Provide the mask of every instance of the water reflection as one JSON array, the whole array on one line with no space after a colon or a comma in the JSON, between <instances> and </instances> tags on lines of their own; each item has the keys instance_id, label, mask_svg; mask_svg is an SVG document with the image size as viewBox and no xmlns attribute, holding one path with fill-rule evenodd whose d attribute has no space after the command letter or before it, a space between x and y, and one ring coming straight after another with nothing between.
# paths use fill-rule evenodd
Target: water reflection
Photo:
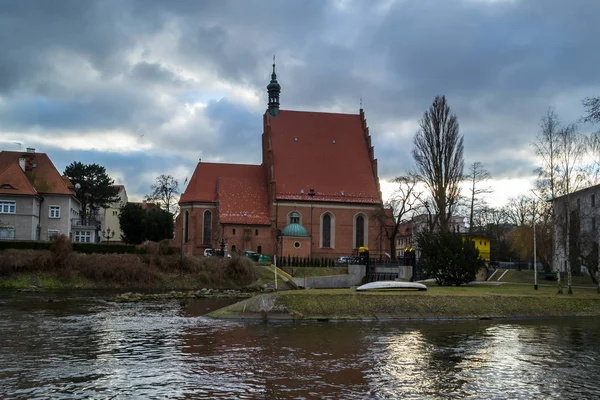
<instances>
[{"instance_id":1,"label":"water reflection","mask_svg":"<svg viewBox=\"0 0 600 400\"><path fill-rule=\"evenodd\" d=\"M277 323L218 321L202 317L205 312L224 305L227 300L120 304L106 303L101 296L92 294L56 295L53 303L41 294L0 294L0 398L145 398L346 398L353 399L376 398L597 398L600 394L595 382L600 370L600 351L596 345L600 337L600 322L596 320L542 321L515 323L469 322L421 323Z\"/></svg>"}]
</instances>

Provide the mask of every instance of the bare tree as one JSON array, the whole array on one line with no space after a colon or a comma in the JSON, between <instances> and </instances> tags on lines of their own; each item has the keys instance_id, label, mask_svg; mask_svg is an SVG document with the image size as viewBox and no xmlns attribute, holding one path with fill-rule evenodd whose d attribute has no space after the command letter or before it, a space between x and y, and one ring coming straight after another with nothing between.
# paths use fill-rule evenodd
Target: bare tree
<instances>
[{"instance_id":1,"label":"bare tree","mask_svg":"<svg viewBox=\"0 0 600 400\"><path fill-rule=\"evenodd\" d=\"M470 190L469 233L472 233L474 224L474 216L476 209L484 205L483 200L480 196L491 193L493 192L490 186L483 186L491 177L489 171L484 168L482 162L477 161L469 166L469 174L466 176L470 184L469 192Z\"/></svg>"},{"instance_id":2,"label":"bare tree","mask_svg":"<svg viewBox=\"0 0 600 400\"><path fill-rule=\"evenodd\" d=\"M151 186L152 193L148 195L144 198L149 201L158 203L161 207L167 211L174 213L175 209L177 205L176 196L179 192L178 181L170 175L161 175L156 178L156 183Z\"/></svg>"},{"instance_id":3,"label":"bare tree","mask_svg":"<svg viewBox=\"0 0 600 400\"><path fill-rule=\"evenodd\" d=\"M457 118L452 112L444 96L436 96L429 110L425 112L420 122L420 129L416 134L413 140L415 146L412 153L417 165L417 172L420 179L424 182L431 193L437 225L443 233L449 230L449 223L458 201L460 193L459 184L463 177L464 162L463 157L463 137L459 135L459 126Z\"/></svg>"},{"instance_id":4,"label":"bare tree","mask_svg":"<svg viewBox=\"0 0 600 400\"><path fill-rule=\"evenodd\" d=\"M561 127L560 121L554 109L550 107L542 117L540 125L540 129L533 145L535 153L541 159L541 165L538 171L537 189L540 193L540 196L550 201L554 201L558 195L557 189L558 175L558 169L561 144L559 134ZM552 250L550 263L553 270L557 271L558 283L558 293L562 293L561 274L561 266L557 264L557 247L554 238L554 231L552 228L551 233ZM549 224L553 224L555 217L554 207L550 207Z\"/></svg>"},{"instance_id":5,"label":"bare tree","mask_svg":"<svg viewBox=\"0 0 600 400\"><path fill-rule=\"evenodd\" d=\"M566 196L564 219L564 225L565 254L567 274L567 279L568 293L572 295L572 270L569 252L570 252L570 234L571 224L570 220L571 216L570 193L578 189L579 184L582 182L582 176L577 169L580 159L585 152L586 147L585 138L579 134L576 124L570 124L559 131L559 138L561 147L559 172L561 187Z\"/></svg>"},{"instance_id":6,"label":"bare tree","mask_svg":"<svg viewBox=\"0 0 600 400\"><path fill-rule=\"evenodd\" d=\"M531 197L525 195L521 195L521 196L509 198L507 203L504 208L504 210L507 220L518 227L529 225L528 219L530 219L532 214L532 207L533 205Z\"/></svg>"},{"instance_id":7,"label":"bare tree","mask_svg":"<svg viewBox=\"0 0 600 400\"><path fill-rule=\"evenodd\" d=\"M389 217L385 213L385 209L389 209L392 213L394 224L392 230L385 230L385 235L389 242L391 260L396 261L396 240L399 230L400 225L420 207L420 199L423 193L418 190L419 179L415 174L411 173L396 178L392 181L399 185L392 196L384 206L386 208L376 217L379 219L383 218L384 220Z\"/></svg>"}]
</instances>

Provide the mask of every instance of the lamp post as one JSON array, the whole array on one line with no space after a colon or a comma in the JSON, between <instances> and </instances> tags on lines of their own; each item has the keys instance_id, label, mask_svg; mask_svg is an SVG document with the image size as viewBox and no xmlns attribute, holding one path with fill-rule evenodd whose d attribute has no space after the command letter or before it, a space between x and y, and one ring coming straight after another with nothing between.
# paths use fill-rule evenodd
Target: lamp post
<instances>
[{"instance_id":1,"label":"lamp post","mask_svg":"<svg viewBox=\"0 0 600 400\"><path fill-rule=\"evenodd\" d=\"M533 249L534 271L534 290L538 290L537 265L537 261L536 257L537 253L536 248L536 218L535 199L533 199Z\"/></svg>"},{"instance_id":2,"label":"lamp post","mask_svg":"<svg viewBox=\"0 0 600 400\"><path fill-rule=\"evenodd\" d=\"M309 258L312 259L313 235L313 218L312 220L313 214L313 199L315 195L315 193L314 188L310 188L308 195L310 198L310 241L309 254Z\"/></svg>"}]
</instances>

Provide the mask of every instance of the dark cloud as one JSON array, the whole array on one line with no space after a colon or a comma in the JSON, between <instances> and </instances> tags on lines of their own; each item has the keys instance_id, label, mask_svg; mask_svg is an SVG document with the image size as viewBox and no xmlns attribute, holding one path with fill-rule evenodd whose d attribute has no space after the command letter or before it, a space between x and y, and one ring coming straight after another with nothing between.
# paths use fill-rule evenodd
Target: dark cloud
<instances>
[{"instance_id":1,"label":"dark cloud","mask_svg":"<svg viewBox=\"0 0 600 400\"><path fill-rule=\"evenodd\" d=\"M383 178L399 175L412 167L411 150L416 123L437 94L445 94L459 120L465 139L466 162L482 161L495 177L528 176L536 164L528 151L537 131L539 119L548 106L554 106L565 123L577 119L583 112L579 100L600 90L596 39L600 33L600 3L594 0L436 1L258 1L108 0L89 2L75 0L41 1L0 1L0 138L5 143L27 137L33 132L56 138L116 131L135 137L151 150L135 153L66 152L58 146L50 153L60 159L71 156L95 158L124 175L131 190L142 191L137 177L150 167L193 169L198 157L215 161L260 163L263 105L251 104L247 96L258 95L266 102L265 87L269 79L271 56L276 53L284 109L357 111L362 97Z\"/></svg>"}]
</instances>

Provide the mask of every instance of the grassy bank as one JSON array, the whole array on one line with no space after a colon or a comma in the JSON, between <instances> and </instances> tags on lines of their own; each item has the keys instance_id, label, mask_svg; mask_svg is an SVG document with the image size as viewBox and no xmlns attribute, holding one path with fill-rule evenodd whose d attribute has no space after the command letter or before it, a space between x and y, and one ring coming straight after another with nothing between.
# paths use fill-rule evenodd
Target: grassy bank
<instances>
[{"instance_id":1,"label":"grassy bank","mask_svg":"<svg viewBox=\"0 0 600 400\"><path fill-rule=\"evenodd\" d=\"M498 286L475 285L463 287L443 287L431 286L427 292L403 291L356 292L352 289L308 290L265 294L251 298L213 312L210 316L217 318L313 319L318 320L366 320L389 319L465 319L563 317L579 317L600 316L600 297L593 288L577 290L574 295L557 295L554 287L543 287L536 291L531 288L518 285L504 285Z\"/></svg>"}]
</instances>

